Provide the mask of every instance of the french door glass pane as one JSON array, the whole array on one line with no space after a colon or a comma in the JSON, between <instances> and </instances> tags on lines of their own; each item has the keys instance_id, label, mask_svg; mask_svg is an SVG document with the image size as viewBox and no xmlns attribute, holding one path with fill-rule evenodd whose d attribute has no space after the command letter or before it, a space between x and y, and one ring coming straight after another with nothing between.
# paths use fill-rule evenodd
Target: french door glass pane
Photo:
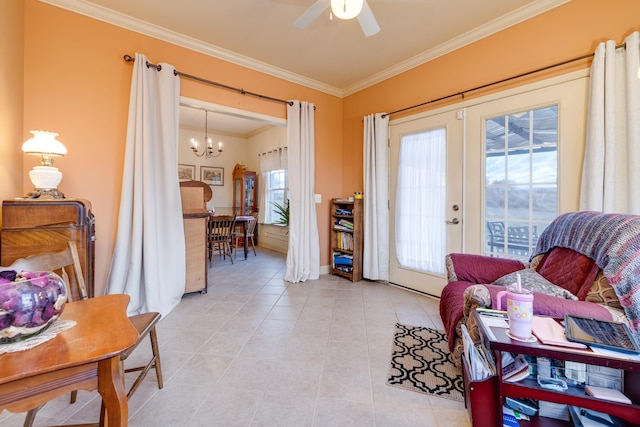
<instances>
[{"instance_id":1,"label":"french door glass pane","mask_svg":"<svg viewBox=\"0 0 640 427\"><path fill-rule=\"evenodd\" d=\"M446 250L445 206L446 202L446 129L440 128L401 137L400 146L396 200L395 236L396 254L400 266L415 270L443 275Z\"/></svg>"},{"instance_id":2,"label":"french door glass pane","mask_svg":"<svg viewBox=\"0 0 640 427\"><path fill-rule=\"evenodd\" d=\"M536 244L539 233L557 216L558 200L557 184L558 113L557 105L485 119L485 217L486 221L485 238L485 249L487 254L527 260Z\"/></svg>"}]
</instances>

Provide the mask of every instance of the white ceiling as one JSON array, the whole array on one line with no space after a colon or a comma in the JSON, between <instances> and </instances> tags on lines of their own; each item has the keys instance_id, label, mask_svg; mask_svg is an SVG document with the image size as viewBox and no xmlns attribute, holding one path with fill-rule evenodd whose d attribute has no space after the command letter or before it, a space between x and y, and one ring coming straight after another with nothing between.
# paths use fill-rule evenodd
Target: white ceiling
<instances>
[{"instance_id":1,"label":"white ceiling","mask_svg":"<svg viewBox=\"0 0 640 427\"><path fill-rule=\"evenodd\" d=\"M238 115L219 112L208 109L206 120L207 120L207 128L209 132L219 133L246 138L254 132L265 127L271 126L270 124L260 120L246 118ZM198 107L193 107L186 105L180 105L180 127L205 132L205 110Z\"/></svg>"},{"instance_id":2,"label":"white ceiling","mask_svg":"<svg viewBox=\"0 0 640 427\"><path fill-rule=\"evenodd\" d=\"M330 19L329 8L305 29L296 28L292 23L317 1L314 0L40 0L92 17L282 78L338 96L345 96L546 11L571 0L367 0L381 30L376 35L365 37L357 20ZM171 58L148 58L157 62L171 62ZM215 81L215 71L210 75L201 77ZM251 92L250 81L243 88ZM189 74L188 68L179 70Z\"/></svg>"}]
</instances>

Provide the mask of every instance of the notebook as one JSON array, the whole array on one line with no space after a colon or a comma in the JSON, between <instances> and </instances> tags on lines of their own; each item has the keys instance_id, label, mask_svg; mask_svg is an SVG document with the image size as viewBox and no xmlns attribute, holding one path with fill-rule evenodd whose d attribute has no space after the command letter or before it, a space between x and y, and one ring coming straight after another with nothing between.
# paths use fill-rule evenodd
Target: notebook
<instances>
[{"instance_id":1,"label":"notebook","mask_svg":"<svg viewBox=\"0 0 640 427\"><path fill-rule=\"evenodd\" d=\"M586 345L581 343L569 341L567 340L563 326L558 323L555 319L549 317L533 316L532 330L533 334L538 338L540 342L546 345L560 346L565 347L579 349L587 349Z\"/></svg>"}]
</instances>

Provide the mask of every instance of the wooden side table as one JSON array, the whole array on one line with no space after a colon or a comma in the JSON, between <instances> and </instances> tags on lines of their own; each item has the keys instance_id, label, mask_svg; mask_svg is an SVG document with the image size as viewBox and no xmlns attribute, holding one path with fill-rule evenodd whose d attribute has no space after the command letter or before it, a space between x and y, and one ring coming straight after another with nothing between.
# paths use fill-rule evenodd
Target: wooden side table
<instances>
[{"instance_id":1,"label":"wooden side table","mask_svg":"<svg viewBox=\"0 0 640 427\"><path fill-rule=\"evenodd\" d=\"M119 364L119 354L137 342L138 333L127 317L126 310L130 296L120 294L104 296L68 303L60 318L78 322L76 326L59 334L52 340L28 350L0 355L0 410L6 409L12 412L25 412L73 390L98 390L104 402L106 411L105 425L120 427L128 426L128 403Z\"/></svg>"},{"instance_id":2,"label":"wooden side table","mask_svg":"<svg viewBox=\"0 0 640 427\"><path fill-rule=\"evenodd\" d=\"M625 404L599 399L589 396L581 389L571 387L565 392L554 391L541 388L535 379L526 379L522 381L510 383L502 381L502 371L498 368L497 383L497 392L499 396L500 420L502 416L502 403L505 397L528 398L553 402L587 408L619 417L627 421L631 425L640 425L640 362L626 357L616 357L600 355L588 350L578 350L562 347L544 345L539 342L526 343L513 340L506 335L506 328L494 327L487 327L482 321L479 314L474 311L472 315L476 317L476 321L481 335L488 348L494 353L497 367L501 367L502 357L502 352L507 352L538 357L544 357L557 360L579 362L592 365L604 366L624 370L623 386L625 395L631 399L632 404ZM553 419L537 416L528 423L520 420L520 426L533 426L572 425Z\"/></svg>"}]
</instances>

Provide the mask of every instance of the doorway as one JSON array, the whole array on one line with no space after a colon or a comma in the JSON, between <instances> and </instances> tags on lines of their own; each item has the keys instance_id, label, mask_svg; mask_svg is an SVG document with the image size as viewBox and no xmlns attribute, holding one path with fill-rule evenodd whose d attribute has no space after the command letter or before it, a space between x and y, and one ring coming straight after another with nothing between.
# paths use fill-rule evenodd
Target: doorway
<instances>
[{"instance_id":1,"label":"doorway","mask_svg":"<svg viewBox=\"0 0 640 427\"><path fill-rule=\"evenodd\" d=\"M219 215L233 215L233 171L236 164L243 164L248 171L260 172L259 154L272 149L286 139L286 119L270 116L190 98L182 96L180 100L180 123L178 143L178 161L181 169L191 173L191 179L199 181L203 180L203 171L214 171L221 174L220 179L210 185L212 192L212 201L206 205L209 210L214 210ZM258 230L259 236L257 240L261 246L287 253L288 240L282 232L283 227L260 223ZM211 139L216 148L221 141L223 149L219 156L209 158L196 156L191 149L191 139L196 140L202 148L205 136ZM257 179L259 187L264 180ZM208 125L205 129L205 119Z\"/></svg>"}]
</instances>

